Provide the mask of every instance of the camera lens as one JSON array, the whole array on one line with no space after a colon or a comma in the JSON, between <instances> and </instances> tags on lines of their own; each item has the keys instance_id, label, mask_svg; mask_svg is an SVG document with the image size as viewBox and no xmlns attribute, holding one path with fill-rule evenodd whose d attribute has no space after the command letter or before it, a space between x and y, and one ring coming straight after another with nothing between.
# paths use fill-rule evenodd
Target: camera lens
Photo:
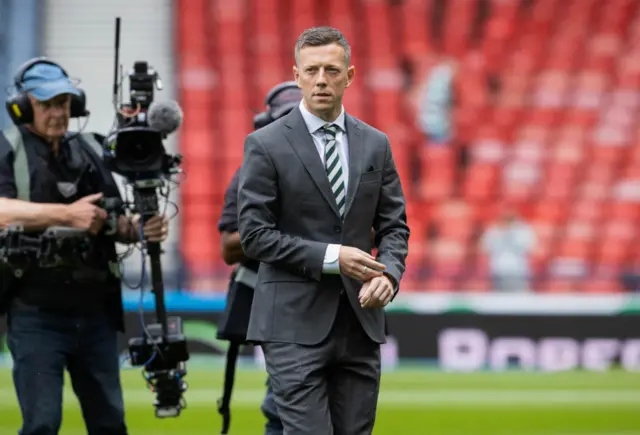
<instances>
[{"instance_id":1,"label":"camera lens","mask_svg":"<svg viewBox=\"0 0 640 435\"><path fill-rule=\"evenodd\" d=\"M132 129L120 131L117 138L116 153L116 160L122 165L137 171L157 170L157 166L161 165L164 152L164 148L160 134L156 131L144 128L132 128Z\"/></svg>"}]
</instances>

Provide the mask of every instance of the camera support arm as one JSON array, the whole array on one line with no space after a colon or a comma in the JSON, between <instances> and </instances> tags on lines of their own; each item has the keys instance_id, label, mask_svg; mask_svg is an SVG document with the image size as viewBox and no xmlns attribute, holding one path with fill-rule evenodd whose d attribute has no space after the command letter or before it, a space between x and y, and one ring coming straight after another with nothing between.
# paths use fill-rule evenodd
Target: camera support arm
<instances>
[{"instance_id":1,"label":"camera support arm","mask_svg":"<svg viewBox=\"0 0 640 435\"><path fill-rule=\"evenodd\" d=\"M147 327L147 337L133 338L129 342L132 365L144 365L147 373L146 378L154 387L156 394L156 417L176 417L186 405L181 395L186 390L187 386L183 379L186 374L186 368L185 363L189 358L186 341L182 333L181 319L177 317L167 318L164 296L164 285L162 276L161 253L161 245L157 242L148 242L146 246L151 266L151 274L152 292L154 293L157 324ZM164 182L161 178L136 180L132 182L135 209L141 215L141 224L145 223L159 212L157 189L163 186Z\"/></svg>"},{"instance_id":2,"label":"camera support arm","mask_svg":"<svg viewBox=\"0 0 640 435\"><path fill-rule=\"evenodd\" d=\"M168 335L167 317L164 296L164 284L162 274L162 267L161 258L162 250L159 242L147 242L147 251L150 260L152 289L155 299L155 305L157 321L162 326L162 338L166 343ZM140 213L142 226L151 218L159 213L158 198L156 191L157 188L162 187L162 180L153 179L155 180L140 180L133 183L133 188L135 209Z\"/></svg>"},{"instance_id":3,"label":"camera support arm","mask_svg":"<svg viewBox=\"0 0 640 435\"><path fill-rule=\"evenodd\" d=\"M42 268L58 266L62 260L66 258L72 259L77 257L79 252L85 251L90 245L89 237L86 231L67 227L51 227L45 230L43 234L38 236L25 234L24 228L20 225L10 225L0 232L0 259L14 269L14 276L21 277L24 271L28 267L32 260L36 260Z\"/></svg>"}]
</instances>

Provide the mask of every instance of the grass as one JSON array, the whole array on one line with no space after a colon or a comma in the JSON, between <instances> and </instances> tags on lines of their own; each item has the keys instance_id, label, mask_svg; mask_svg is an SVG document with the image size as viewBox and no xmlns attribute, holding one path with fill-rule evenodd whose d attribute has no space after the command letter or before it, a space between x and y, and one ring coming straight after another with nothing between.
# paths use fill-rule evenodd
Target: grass
<instances>
[{"instance_id":1,"label":"grass","mask_svg":"<svg viewBox=\"0 0 640 435\"><path fill-rule=\"evenodd\" d=\"M495 435L570 435L579 434L602 435L640 435L640 374L615 371L603 373L579 372L545 374L516 372L494 373L450 374L426 370L410 369L384 373L375 434L404 435L423 434L456 435L490 434ZM151 393L146 390L138 369L122 370L128 425L131 434L148 434L161 435L180 434L199 435L219 433L221 421L214 405L221 392L222 372L218 367L208 369L196 366L188 372L189 389L186 394L188 406L178 419L158 419L154 417ZM261 371L242 369L238 372L232 408L233 420L230 433L234 435L254 435L263 433L264 420L258 407L264 393L265 374ZM0 369L0 435L17 434L21 421L8 369ZM62 435L80 435L85 433L79 408L71 389L66 389L65 393Z\"/></svg>"}]
</instances>

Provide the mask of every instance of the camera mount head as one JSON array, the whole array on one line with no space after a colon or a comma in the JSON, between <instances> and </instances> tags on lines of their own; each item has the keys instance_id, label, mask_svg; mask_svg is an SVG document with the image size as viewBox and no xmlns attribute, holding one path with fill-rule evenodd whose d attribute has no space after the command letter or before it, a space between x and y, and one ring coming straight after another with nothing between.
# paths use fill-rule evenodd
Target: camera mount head
<instances>
[{"instance_id":1,"label":"camera mount head","mask_svg":"<svg viewBox=\"0 0 640 435\"><path fill-rule=\"evenodd\" d=\"M133 108L140 106L145 111L148 109L154 98L154 87L158 90L163 90L163 84L157 71L145 61L135 61L133 69L129 71L130 95L130 107Z\"/></svg>"}]
</instances>

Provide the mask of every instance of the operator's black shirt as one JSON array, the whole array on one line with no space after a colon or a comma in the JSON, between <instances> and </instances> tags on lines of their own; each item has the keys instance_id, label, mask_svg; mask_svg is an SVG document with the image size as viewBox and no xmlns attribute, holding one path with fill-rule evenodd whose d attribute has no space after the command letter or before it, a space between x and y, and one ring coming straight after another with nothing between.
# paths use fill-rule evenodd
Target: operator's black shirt
<instances>
[{"instance_id":1,"label":"operator's black shirt","mask_svg":"<svg viewBox=\"0 0 640 435\"><path fill-rule=\"evenodd\" d=\"M225 192L223 209L218 224L218 228L219 232L225 232L232 233L237 232L239 228L238 215L238 198L239 178L240 168L234 174ZM259 262L254 260L248 260L241 265L257 272L259 267Z\"/></svg>"},{"instance_id":2,"label":"operator's black shirt","mask_svg":"<svg viewBox=\"0 0 640 435\"><path fill-rule=\"evenodd\" d=\"M42 203L57 203L70 204L81 197L94 193L103 192L105 197L121 197L118 187L110 172L106 169L97 153L92 156L88 146L79 146L80 137L72 134L61 142L59 153L55 156L48 143L22 126L20 130L22 134L29 172L31 202ZM32 263L19 283L15 296L18 303L34 306L46 311L67 314L93 315L106 309L112 316L120 328L122 328L122 306L119 286L109 285L103 282L79 282L70 275L69 269L41 268ZM13 148L4 135L0 133L0 197L15 199L17 195L13 164L14 160ZM71 197L65 198L58 187L57 182L77 183L77 193ZM103 239L101 243L114 243Z\"/></svg>"}]
</instances>

